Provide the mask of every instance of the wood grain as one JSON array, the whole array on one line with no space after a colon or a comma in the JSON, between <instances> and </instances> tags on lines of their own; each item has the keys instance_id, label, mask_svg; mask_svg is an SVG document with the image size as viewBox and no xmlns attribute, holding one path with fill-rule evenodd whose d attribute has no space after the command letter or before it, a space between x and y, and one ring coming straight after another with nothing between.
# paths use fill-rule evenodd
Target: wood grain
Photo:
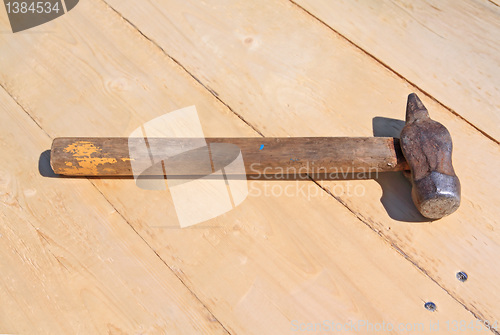
<instances>
[{"instance_id":1,"label":"wood grain","mask_svg":"<svg viewBox=\"0 0 500 335\"><path fill-rule=\"evenodd\" d=\"M261 191L262 195L249 197L242 205L220 217L192 229L171 229L176 223L175 209L167 192L153 192L137 188L133 180L91 180L140 235L197 296L230 333L271 334L292 332L292 322L320 322L325 319L340 322L367 320L371 322L414 323L444 322L453 319L475 321L474 316L402 256L341 204L311 182L298 185L290 181L252 182L253 192ZM252 129L179 66L100 1L88 0L79 4L72 13L52 22L50 34L0 35L1 56L9 71L0 71L0 82L51 136L124 136L141 124L168 111L196 103L206 136L258 136ZM82 198L78 203L55 209L81 213L75 220L87 222L97 200L95 193L79 191L78 187L90 188L89 181L70 179L68 187ZM266 189L286 187L303 189L292 197L265 195ZM424 301L435 301L439 309L433 313L424 309ZM127 276L106 277L114 282L127 282ZM103 312L95 317L104 322L110 318ZM65 182L55 178L49 189L58 189L57 182ZM102 232L103 228L97 224L88 230ZM33 304L44 307L43 301L35 300ZM281 116L289 132L287 116ZM117 305L129 308L130 304L124 302ZM276 126L270 122L266 133ZM113 306L107 308L110 314L117 308ZM296 126L296 132L308 130ZM359 334L368 334L369 330L360 330ZM186 312L185 317L193 317L192 312ZM122 248L135 250L136 245ZM35 71L28 66L37 63ZM144 288L138 283L138 293ZM300 15L296 18L309 22Z\"/></svg>"},{"instance_id":2,"label":"wood grain","mask_svg":"<svg viewBox=\"0 0 500 335\"><path fill-rule=\"evenodd\" d=\"M47 155L38 156L50 145L50 139L1 87L0 89L0 153L9 159L1 159L0 165L0 332L16 334L113 334L150 333L228 334L225 330L137 234L98 190L87 181L66 180L42 177L37 169L43 171L50 170Z\"/></svg>"},{"instance_id":3,"label":"wood grain","mask_svg":"<svg viewBox=\"0 0 500 335\"><path fill-rule=\"evenodd\" d=\"M293 0L333 29L341 34L385 65L429 94L496 140L500 140L499 116L500 98L500 7L493 2L477 0L456 1L450 0L443 1L437 0L416 2L409 0L387 0L374 2L362 1Z\"/></svg>"},{"instance_id":4,"label":"wood grain","mask_svg":"<svg viewBox=\"0 0 500 335\"><path fill-rule=\"evenodd\" d=\"M483 320L497 319L500 311L499 273L495 270L500 252L500 236L498 232L498 206L500 194L493 185L500 185L500 176L490 168L500 165L500 151L498 145L386 68L291 3L258 1L253 3L219 1L204 4L196 1L146 1L140 2L107 0L111 5L172 57L177 60L246 122L267 136L370 136L374 133L385 136L398 136L404 116L406 97L413 90L421 97L432 118L446 126L453 138L455 171L462 182L462 205L456 214L432 224L417 224L425 221L415 209L410 196L410 186L402 175L384 175L377 181L356 181L367 192L360 198L340 192L337 197L359 218L401 251L412 262ZM472 275L465 286L456 281L455 273L463 270ZM321 186L330 190L346 188L344 182L321 182ZM497 115L490 107L484 122L495 128ZM405 47L392 45L389 37L386 45L380 40L380 45L389 51ZM415 69L409 61L406 69ZM485 79L480 82L489 86L489 81Z\"/></svg>"}]
</instances>

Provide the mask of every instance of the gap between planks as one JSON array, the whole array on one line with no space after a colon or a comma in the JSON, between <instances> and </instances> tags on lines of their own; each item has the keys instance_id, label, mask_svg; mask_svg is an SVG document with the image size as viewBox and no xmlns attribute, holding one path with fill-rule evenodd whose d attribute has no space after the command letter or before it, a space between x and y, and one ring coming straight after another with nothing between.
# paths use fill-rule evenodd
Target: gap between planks
<instances>
[{"instance_id":1,"label":"gap between planks","mask_svg":"<svg viewBox=\"0 0 500 335\"><path fill-rule=\"evenodd\" d=\"M120 216L140 238L153 252L160 260L178 279L191 294L205 309L210 315L228 334L232 334L215 316L205 303L195 294L183 280L166 262L157 252L143 237L133 226L129 221L112 203L101 191L98 187L94 182L87 178L87 179L93 186L101 195L107 202Z\"/></svg>"},{"instance_id":2,"label":"gap between planks","mask_svg":"<svg viewBox=\"0 0 500 335\"><path fill-rule=\"evenodd\" d=\"M389 71L405 82L421 91L425 96L434 101L452 114L472 127L484 136L499 145L498 141L460 115L450 108L446 106L438 100L415 84L404 77L389 66L374 56L355 44L350 40L329 26L324 22L302 7L297 4L292 0L288 0L294 5L307 14L327 27L336 34ZM417 263L413 261L409 255L404 252L385 237L377 230L369 224L367 219L360 213L352 209L344 202L332 194L309 176L310 180L334 199L343 205L351 214L368 227L381 238L388 245L407 260L417 269L450 296L454 300L460 304L464 309L472 314L478 320L484 321L482 316L477 315L468 308L459 300L429 275L429 273L420 267ZM266 137L257 128L249 122L241 115L236 112L225 102L220 98L218 93L206 85L177 60L166 52L156 41L145 34L133 23L129 20L121 13L104 0L101 0L104 4L132 27L142 36L156 47L160 52L173 61L198 83L247 125L262 137ZM500 335L496 330L490 329L495 335Z\"/></svg>"},{"instance_id":3,"label":"gap between planks","mask_svg":"<svg viewBox=\"0 0 500 335\"><path fill-rule=\"evenodd\" d=\"M380 237L388 245L407 260L425 276L446 292L450 297L461 305L477 319L481 320L481 318L475 314L431 277L431 276L399 248L392 243L375 229L369 225L367 219L360 213L353 210L345 203L333 195L311 178L312 181L325 192L341 203L345 207L360 221L367 226ZM175 59L172 57L160 46L155 41L144 34L140 29L127 19L120 13L103 0L103 3L130 25L141 35L155 46L165 55L171 59L190 76L240 119L262 137L265 137L258 129L247 121L237 113L218 96L218 94L204 84ZM422 91L426 96L435 101L456 116L470 125L475 129L488 138L498 144L498 142L469 122L461 116L446 106L395 71L372 55L366 52L344 36L340 34L303 8L291 0L290 1L295 5L310 15L361 51L406 82ZM144 239L134 228L126 218L115 207L92 181L87 179L93 186L127 223L132 229L180 281L213 317L227 333L231 334L217 318L213 314L210 310L184 282L162 258ZM45 134L51 139L52 138L31 115L29 111L20 104L16 98L8 90L5 86L0 83L0 87L10 96ZM492 332L499 335L497 331L491 329Z\"/></svg>"},{"instance_id":4,"label":"gap between planks","mask_svg":"<svg viewBox=\"0 0 500 335\"><path fill-rule=\"evenodd\" d=\"M18 101L8 90L0 81L0 86L6 93L28 116L51 140L52 138L42 127L34 118Z\"/></svg>"},{"instance_id":5,"label":"gap between planks","mask_svg":"<svg viewBox=\"0 0 500 335\"><path fill-rule=\"evenodd\" d=\"M500 4L499 4L492 0L486 0L489 2L494 5L498 7L500 7Z\"/></svg>"},{"instance_id":6,"label":"gap between planks","mask_svg":"<svg viewBox=\"0 0 500 335\"><path fill-rule=\"evenodd\" d=\"M298 4L293 0L288 0L294 5L301 10L312 17L330 30L367 56L369 57L392 73L405 82L421 91L425 96L434 101L452 114L472 127L484 136L497 144L500 144L500 142L496 139L475 125L455 111L449 107L444 104L425 90L419 86L415 83L406 78L401 74L380 59L375 56L367 51L356 44L351 40L344 35L339 32L315 15L303 7ZM497 6L500 6L490 0L487 0Z\"/></svg>"},{"instance_id":7,"label":"gap between planks","mask_svg":"<svg viewBox=\"0 0 500 335\"><path fill-rule=\"evenodd\" d=\"M232 334L215 316L212 312L200 298L187 286L183 280L165 261L157 252L143 237L124 216L110 201L101 191L94 182L90 178L86 178L89 183L97 190L106 201L119 215L127 224L132 230L159 259L172 273L182 284L187 290L203 307L210 315L221 327L228 334ZM19 103L15 96L12 95L2 83L0 83L0 88L4 90L8 95L28 116L43 132L49 139L53 140L53 137L49 134L43 128L33 117L30 113L24 106ZM35 228L30 221L30 225Z\"/></svg>"},{"instance_id":8,"label":"gap between planks","mask_svg":"<svg viewBox=\"0 0 500 335\"><path fill-rule=\"evenodd\" d=\"M313 182L325 192L334 198L338 201L345 207L359 220L375 232L380 238L386 242L399 254L403 257L422 273L439 287L443 290L453 299L458 303L467 311L473 315L477 320L485 321L485 318L476 314L463 303L458 299L454 297L452 293L442 286L424 269L419 266L417 262L410 257L400 248L395 244L391 242L378 230L372 228L367 219L361 213L350 208L341 198L334 195L327 189L322 186L316 181L310 177L309 177ZM495 335L500 335L494 328L489 328Z\"/></svg>"},{"instance_id":9,"label":"gap between planks","mask_svg":"<svg viewBox=\"0 0 500 335\"><path fill-rule=\"evenodd\" d=\"M132 27L142 36L151 43L157 48L166 56L170 59L187 73L191 77L205 89L211 93L214 97L247 125L262 137L265 137L256 127L249 122L243 118L243 116L234 111L234 110L219 97L218 93L206 85L192 73L176 59L167 53L158 43L148 36L143 33L136 25L126 18L119 12L104 0L101 0L107 7L118 15L118 16Z\"/></svg>"}]
</instances>

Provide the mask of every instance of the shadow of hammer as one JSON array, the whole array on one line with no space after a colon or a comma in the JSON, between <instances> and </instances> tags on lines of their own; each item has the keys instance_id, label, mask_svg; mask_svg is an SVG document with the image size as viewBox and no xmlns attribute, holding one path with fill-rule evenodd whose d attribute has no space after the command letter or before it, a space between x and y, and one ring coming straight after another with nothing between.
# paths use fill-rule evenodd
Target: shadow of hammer
<instances>
[{"instance_id":1,"label":"shadow of hammer","mask_svg":"<svg viewBox=\"0 0 500 335\"><path fill-rule=\"evenodd\" d=\"M421 214L430 219L439 219L454 212L460 205L460 184L452 165L452 139L447 129L441 124L431 119L427 110L416 94L412 93L408 97L406 113L406 123L401 132L400 140L392 137L308 137L200 138L174 138L170 137L136 138L57 138L53 141L50 160L53 171L57 174L68 176L119 177L146 175L163 175L166 179L177 178L189 178L209 176L216 171L223 170L226 178L279 179L307 178L316 179L338 179L338 174L355 173L374 173L392 171L404 171L412 184L412 200ZM243 159L244 169L230 169L239 154Z\"/></svg>"}]
</instances>

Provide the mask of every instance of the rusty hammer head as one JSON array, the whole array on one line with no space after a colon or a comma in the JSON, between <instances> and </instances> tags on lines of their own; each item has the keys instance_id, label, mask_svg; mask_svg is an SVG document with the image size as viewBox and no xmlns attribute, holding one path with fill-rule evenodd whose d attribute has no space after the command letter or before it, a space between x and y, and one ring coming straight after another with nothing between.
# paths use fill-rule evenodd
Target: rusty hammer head
<instances>
[{"instance_id":1,"label":"rusty hammer head","mask_svg":"<svg viewBox=\"0 0 500 335\"><path fill-rule=\"evenodd\" d=\"M432 219L439 219L454 212L460 205L460 183L454 171L452 164L452 139L447 129L441 124L430 119L428 112L417 95L413 93L408 96L406 115L406 124L402 130L400 140L403 153L411 170L412 198L419 211L426 217Z\"/></svg>"}]
</instances>

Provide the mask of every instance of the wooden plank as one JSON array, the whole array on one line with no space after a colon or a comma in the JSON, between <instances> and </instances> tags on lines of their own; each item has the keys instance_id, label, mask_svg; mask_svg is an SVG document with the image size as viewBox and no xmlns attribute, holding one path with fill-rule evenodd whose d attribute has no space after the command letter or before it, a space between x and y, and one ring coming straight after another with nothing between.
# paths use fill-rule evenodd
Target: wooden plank
<instances>
[{"instance_id":1,"label":"wooden plank","mask_svg":"<svg viewBox=\"0 0 500 335\"><path fill-rule=\"evenodd\" d=\"M289 181L262 182L252 181L249 185L253 192L261 192L260 196L254 195L234 210L203 225L189 229L168 229L176 223L175 211L168 193L153 192L137 188L133 180L105 180L91 180L107 198L187 285L232 333L257 334L285 333L311 322L334 321L341 324L362 322L421 325L427 329L431 323L459 320L475 323L475 318L429 278L408 262L342 205L309 181L299 185ZM51 23L51 34L0 35L1 53L8 70L0 72L0 82L51 136L71 135L110 136L127 134L143 122L182 106L196 103L206 136L252 136L257 134L164 54L101 2L90 0L81 3L71 14ZM68 204L67 210L83 212L79 220L87 222L88 212L99 206L97 200L83 199L83 204ZM61 182L74 189L89 187L86 180L47 180L55 190ZM296 196L289 197L264 194L268 188L294 189L301 186ZM434 314L423 307L430 299L438 305ZM96 220L89 231L103 231ZM35 59L37 65L34 71L27 68ZM368 329L360 328L358 334L371 333ZM78 192L80 198L90 197L84 192ZM451 329L441 329L441 333L452 333ZM317 194L304 193L303 187ZM407 333L399 330L391 333Z\"/></svg>"},{"instance_id":2,"label":"wooden plank","mask_svg":"<svg viewBox=\"0 0 500 335\"><path fill-rule=\"evenodd\" d=\"M364 222L404 253L409 259L483 320L495 321L500 313L499 273L495 269L500 251L500 237L497 232L499 193L489 185L498 185L500 176L490 169L499 165L500 155L498 145L375 61L292 4L285 2L232 2L202 3L194 1L143 1L140 5L132 1L110 1L110 4L189 71L247 122L267 136L369 136L374 133L380 136L395 136L400 131L408 92L417 91L434 119L442 123L450 130L454 143L454 165L462 183L463 203L457 214L431 224L411 224L423 221L411 202L409 185L401 175L380 176L378 181L331 182L323 184ZM471 278L465 286L458 282L455 273L466 269ZM348 186L364 188L363 196L348 195Z\"/></svg>"},{"instance_id":3,"label":"wooden plank","mask_svg":"<svg viewBox=\"0 0 500 335\"><path fill-rule=\"evenodd\" d=\"M500 137L500 115L497 111L500 107L500 9L497 4L484 0L473 0L461 1L445 0L419 1L403 0L393 1L387 0L374 2L364 1L293 0L299 5L328 25L397 73L429 94L449 108L498 141Z\"/></svg>"},{"instance_id":4,"label":"wooden plank","mask_svg":"<svg viewBox=\"0 0 500 335\"><path fill-rule=\"evenodd\" d=\"M0 163L0 332L15 334L66 334L151 333L228 334L217 321L134 231L122 217L88 181L66 180L42 177L37 169L48 170L48 156L44 154L39 167L38 160L40 155L50 144L50 139L1 87L0 89L0 152L3 158Z\"/></svg>"}]
</instances>

